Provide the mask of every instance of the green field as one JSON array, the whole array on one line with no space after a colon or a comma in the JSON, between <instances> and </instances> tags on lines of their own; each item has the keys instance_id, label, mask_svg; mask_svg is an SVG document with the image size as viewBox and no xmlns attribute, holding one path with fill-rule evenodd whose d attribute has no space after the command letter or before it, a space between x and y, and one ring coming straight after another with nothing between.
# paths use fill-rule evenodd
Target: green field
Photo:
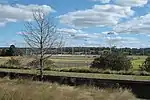
<instances>
[{"instance_id":1,"label":"green field","mask_svg":"<svg viewBox=\"0 0 150 100\"><path fill-rule=\"evenodd\" d=\"M134 70L138 70L139 68L139 66L141 66L147 57L148 56L132 56L133 58L132 62Z\"/></svg>"}]
</instances>

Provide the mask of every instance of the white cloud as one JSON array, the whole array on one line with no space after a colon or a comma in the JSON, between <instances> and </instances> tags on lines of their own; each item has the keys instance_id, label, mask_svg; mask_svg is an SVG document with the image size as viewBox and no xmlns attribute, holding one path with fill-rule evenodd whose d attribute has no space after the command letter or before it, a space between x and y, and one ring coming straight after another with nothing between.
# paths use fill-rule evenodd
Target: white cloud
<instances>
[{"instance_id":1,"label":"white cloud","mask_svg":"<svg viewBox=\"0 0 150 100\"><path fill-rule=\"evenodd\" d=\"M99 38L97 35L93 34L87 34L83 33L85 34L75 34L73 37L72 35L73 39L84 39L84 40L88 39Z\"/></svg>"},{"instance_id":2,"label":"white cloud","mask_svg":"<svg viewBox=\"0 0 150 100\"><path fill-rule=\"evenodd\" d=\"M102 3L108 3L112 0L91 0L97 2L98 1Z\"/></svg>"},{"instance_id":3,"label":"white cloud","mask_svg":"<svg viewBox=\"0 0 150 100\"><path fill-rule=\"evenodd\" d=\"M65 28L57 29L60 30L58 31L64 33L67 38L65 39L66 43L70 43L65 45L74 46L103 46L107 47L111 45L111 46L115 46L114 45L118 47L132 47L137 46L135 47L140 47L140 40L138 38L132 37L122 37L118 35L113 35L113 37L110 37L110 36L103 33L89 33L82 30L72 29ZM103 45L104 44L106 45Z\"/></svg>"},{"instance_id":4,"label":"white cloud","mask_svg":"<svg viewBox=\"0 0 150 100\"><path fill-rule=\"evenodd\" d=\"M98 27L111 26L115 25L119 22L121 18L128 18L128 17L133 15L134 13L134 11L129 7L121 7L121 6L106 4L108 5L94 5L91 9L81 10L73 12L70 12L66 14L62 15L61 14L58 18L60 19L60 23L67 24L69 26L70 26L78 28L85 28L95 26L93 27Z\"/></svg>"},{"instance_id":5,"label":"white cloud","mask_svg":"<svg viewBox=\"0 0 150 100\"><path fill-rule=\"evenodd\" d=\"M59 32L64 34L69 35L74 39L82 39L93 38L97 38L102 37L102 34L96 33L89 33L81 30L73 29L63 28L58 29Z\"/></svg>"},{"instance_id":6,"label":"white cloud","mask_svg":"<svg viewBox=\"0 0 150 100\"><path fill-rule=\"evenodd\" d=\"M0 27L1 27L5 26L6 22L0 22Z\"/></svg>"},{"instance_id":7,"label":"white cloud","mask_svg":"<svg viewBox=\"0 0 150 100\"><path fill-rule=\"evenodd\" d=\"M115 0L115 3L122 6L129 6L134 7L141 6L139 7L143 6L148 3L148 0Z\"/></svg>"},{"instance_id":8,"label":"white cloud","mask_svg":"<svg viewBox=\"0 0 150 100\"><path fill-rule=\"evenodd\" d=\"M72 29L66 28L61 28L59 29L58 30L58 31L64 34L68 34L72 35L76 34L85 33L81 30Z\"/></svg>"},{"instance_id":9,"label":"white cloud","mask_svg":"<svg viewBox=\"0 0 150 100\"><path fill-rule=\"evenodd\" d=\"M102 44L98 41L97 41L89 40L91 41L86 41L84 44L84 46L93 47L100 47L101 45Z\"/></svg>"},{"instance_id":10,"label":"white cloud","mask_svg":"<svg viewBox=\"0 0 150 100\"><path fill-rule=\"evenodd\" d=\"M115 27L114 28L113 30L118 33L129 33L142 34L142 33L146 34L150 34L150 13L148 14L143 16L137 17L123 23L119 24Z\"/></svg>"},{"instance_id":11,"label":"white cloud","mask_svg":"<svg viewBox=\"0 0 150 100\"><path fill-rule=\"evenodd\" d=\"M89 41L79 42L78 45L80 45L81 43L84 44L84 46L99 46L97 47L101 46L106 47L112 46L123 47L134 47L135 46L140 47L140 42L137 38L131 37L122 37L118 36L110 39L109 37L105 38L100 38L100 40L90 39L87 40ZM77 39L76 41L78 41Z\"/></svg>"},{"instance_id":12,"label":"white cloud","mask_svg":"<svg viewBox=\"0 0 150 100\"><path fill-rule=\"evenodd\" d=\"M30 34L32 33L22 32L17 32L18 35Z\"/></svg>"},{"instance_id":13,"label":"white cloud","mask_svg":"<svg viewBox=\"0 0 150 100\"><path fill-rule=\"evenodd\" d=\"M140 43L139 39L132 37L122 37L119 36L115 37L106 37L104 38L106 42L107 43L112 46L112 45L116 45L116 46L121 44L125 44L136 43Z\"/></svg>"},{"instance_id":14,"label":"white cloud","mask_svg":"<svg viewBox=\"0 0 150 100\"><path fill-rule=\"evenodd\" d=\"M102 46L104 46L114 46L114 45L118 47L122 46L126 47L124 46L128 47L133 46L133 43L135 46L135 43L137 47L138 45L139 47L140 41L138 38L132 37L122 37L118 35L114 35L110 37L111 36L104 34L107 32L97 33L89 33L81 30L71 29L65 28L63 28L58 30L61 30L59 31L67 35L71 35L64 41L70 41L67 43L72 43L69 45L73 46L72 45L80 46L78 45L87 46L101 46L105 43L105 45ZM85 45L82 45L83 44Z\"/></svg>"},{"instance_id":15,"label":"white cloud","mask_svg":"<svg viewBox=\"0 0 150 100\"><path fill-rule=\"evenodd\" d=\"M16 4L15 6L7 5L9 4L5 5L0 4L0 25L4 25L8 23L9 22L25 21L31 21L33 18L33 11L40 9L41 9L45 12L43 13L47 13L47 14L51 12L55 12L54 11L50 6L44 5L33 5L35 4L26 5Z\"/></svg>"}]
</instances>

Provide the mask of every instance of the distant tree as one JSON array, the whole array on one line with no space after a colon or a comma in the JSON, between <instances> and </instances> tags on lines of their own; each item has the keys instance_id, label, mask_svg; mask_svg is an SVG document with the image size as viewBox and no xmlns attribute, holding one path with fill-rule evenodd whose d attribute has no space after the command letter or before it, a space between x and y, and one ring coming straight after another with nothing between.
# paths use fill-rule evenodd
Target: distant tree
<instances>
[{"instance_id":1,"label":"distant tree","mask_svg":"<svg viewBox=\"0 0 150 100\"><path fill-rule=\"evenodd\" d=\"M130 60L131 59L128 59L125 55L116 53L109 53L105 54L102 54L99 58L95 58L93 62L91 64L91 68L94 68L106 70L107 69L119 71L120 70L128 70L132 68L132 64Z\"/></svg>"},{"instance_id":2,"label":"distant tree","mask_svg":"<svg viewBox=\"0 0 150 100\"><path fill-rule=\"evenodd\" d=\"M14 46L16 45L10 45L9 49L7 49L5 55L8 56L18 56L19 55L18 52L19 50Z\"/></svg>"},{"instance_id":3,"label":"distant tree","mask_svg":"<svg viewBox=\"0 0 150 100\"><path fill-rule=\"evenodd\" d=\"M140 67L141 72L142 71L145 71L150 72L150 56L148 56L144 62Z\"/></svg>"},{"instance_id":4,"label":"distant tree","mask_svg":"<svg viewBox=\"0 0 150 100\"><path fill-rule=\"evenodd\" d=\"M6 49L2 49L0 55L1 56L6 56Z\"/></svg>"},{"instance_id":5,"label":"distant tree","mask_svg":"<svg viewBox=\"0 0 150 100\"><path fill-rule=\"evenodd\" d=\"M17 53L15 45L10 45L9 51L10 55L8 56L17 56Z\"/></svg>"},{"instance_id":6,"label":"distant tree","mask_svg":"<svg viewBox=\"0 0 150 100\"><path fill-rule=\"evenodd\" d=\"M18 49L14 46L16 45L10 45L9 49L2 49L0 53L0 56L18 56L24 54L21 52L22 51Z\"/></svg>"},{"instance_id":7,"label":"distant tree","mask_svg":"<svg viewBox=\"0 0 150 100\"><path fill-rule=\"evenodd\" d=\"M7 48L5 55L6 56L12 56L11 51L8 49Z\"/></svg>"}]
</instances>

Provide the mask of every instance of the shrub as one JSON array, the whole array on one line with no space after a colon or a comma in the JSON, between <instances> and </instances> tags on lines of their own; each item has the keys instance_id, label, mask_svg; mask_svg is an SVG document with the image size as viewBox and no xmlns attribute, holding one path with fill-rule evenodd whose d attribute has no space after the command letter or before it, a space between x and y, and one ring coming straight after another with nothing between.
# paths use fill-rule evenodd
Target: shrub
<instances>
[{"instance_id":1,"label":"shrub","mask_svg":"<svg viewBox=\"0 0 150 100\"><path fill-rule=\"evenodd\" d=\"M0 56L6 56L6 49L2 49L0 53Z\"/></svg>"},{"instance_id":2,"label":"shrub","mask_svg":"<svg viewBox=\"0 0 150 100\"><path fill-rule=\"evenodd\" d=\"M132 64L130 60L124 55L115 53L111 53L107 54L103 54L98 58L94 59L94 61L92 62L90 67L93 68L101 69L106 70L107 69L119 71L120 70L126 70L126 71L132 68Z\"/></svg>"},{"instance_id":3,"label":"shrub","mask_svg":"<svg viewBox=\"0 0 150 100\"><path fill-rule=\"evenodd\" d=\"M15 57L10 57L12 58L8 60L5 64L5 65L12 66L17 66L21 65L20 61L19 60L14 58Z\"/></svg>"},{"instance_id":4,"label":"shrub","mask_svg":"<svg viewBox=\"0 0 150 100\"><path fill-rule=\"evenodd\" d=\"M150 72L150 56L146 58L146 59L142 65L141 67L140 65L140 70L143 71L145 71Z\"/></svg>"}]
</instances>

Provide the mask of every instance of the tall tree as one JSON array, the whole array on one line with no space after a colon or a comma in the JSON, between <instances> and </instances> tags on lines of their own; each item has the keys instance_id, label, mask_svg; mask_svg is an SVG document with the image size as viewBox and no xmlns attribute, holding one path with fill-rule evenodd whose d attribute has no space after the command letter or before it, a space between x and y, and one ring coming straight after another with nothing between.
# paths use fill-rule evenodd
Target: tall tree
<instances>
[{"instance_id":1,"label":"tall tree","mask_svg":"<svg viewBox=\"0 0 150 100\"><path fill-rule=\"evenodd\" d=\"M43 78L43 74L44 62L45 61L52 56L52 52L51 54L47 54L47 52L51 51L52 48L57 48L61 46L62 42L62 36L57 30L56 26L53 21L51 17L50 19L45 12L44 14L44 11L40 9L36 10L38 11L33 11L33 17L34 21L27 22L25 25L25 31L23 33L24 38L26 42L30 47L32 50L34 55L36 55L36 59L39 61L40 69L40 80L44 79Z\"/></svg>"}]
</instances>

